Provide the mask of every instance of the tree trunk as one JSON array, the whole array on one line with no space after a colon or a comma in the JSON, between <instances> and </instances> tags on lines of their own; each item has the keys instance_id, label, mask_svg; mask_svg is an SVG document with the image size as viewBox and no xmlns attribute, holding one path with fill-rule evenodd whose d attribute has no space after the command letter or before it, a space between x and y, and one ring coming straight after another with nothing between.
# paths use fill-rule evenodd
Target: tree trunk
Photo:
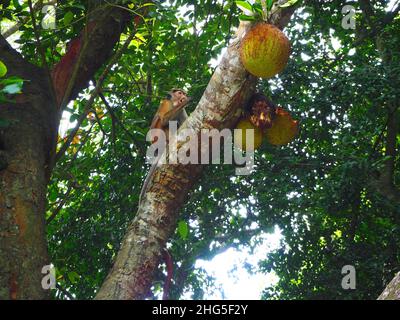
<instances>
[{"instance_id":1,"label":"tree trunk","mask_svg":"<svg viewBox=\"0 0 400 320\"><path fill-rule=\"evenodd\" d=\"M22 93L15 96L16 103L0 104L0 119L7 121L7 127L0 127L0 299L43 299L49 297L48 291L42 289L41 281L44 276L41 272L42 268L49 263L45 225L45 214L47 186L54 164L57 133L63 107L83 89L101 66L111 56L114 46L119 40L121 32L132 17L128 11L114 7L106 7L96 13L78 38L71 41L68 51L50 73L25 61L21 55L11 48L5 39L0 34L0 58L8 68L7 76L17 76L25 80ZM135 23L140 23L142 19L135 19Z\"/></svg>"},{"instance_id":2,"label":"tree trunk","mask_svg":"<svg viewBox=\"0 0 400 320\"><path fill-rule=\"evenodd\" d=\"M378 300L400 300L400 271L387 286L382 293L378 298Z\"/></svg>"},{"instance_id":3,"label":"tree trunk","mask_svg":"<svg viewBox=\"0 0 400 320\"><path fill-rule=\"evenodd\" d=\"M202 165L165 164L158 166L150 180L147 190L139 206L137 214L128 229L113 267L98 293L95 299L144 299L149 295L154 272L158 266L162 251L175 228L181 206L184 204L192 187L198 179L205 166ZM243 106L255 89L256 79L245 70L239 60L239 46L242 38L249 28L251 24L242 22L235 38L229 46L219 65L211 79L197 107L180 129L178 134L178 150L185 145L185 137L179 135L183 129L191 129L198 135L201 129L216 129L231 128L240 117ZM274 24L282 28L288 21L295 8L291 8L283 10L278 10L273 18Z\"/></svg>"},{"instance_id":4,"label":"tree trunk","mask_svg":"<svg viewBox=\"0 0 400 320\"><path fill-rule=\"evenodd\" d=\"M0 118L6 121L8 125L0 129L0 155L3 160L3 165L0 171L0 299L40 299L48 297L48 292L42 289L41 282L43 276L40 271L48 262L44 215L46 203L46 192L50 169L49 165L50 153L53 147L57 132L56 119L56 104L51 93L50 79L44 71L26 62L4 42L1 42L1 57L9 69L9 76L14 75L27 80L24 84L23 93L15 97L16 103L1 104L0 109Z\"/></svg>"}]
</instances>

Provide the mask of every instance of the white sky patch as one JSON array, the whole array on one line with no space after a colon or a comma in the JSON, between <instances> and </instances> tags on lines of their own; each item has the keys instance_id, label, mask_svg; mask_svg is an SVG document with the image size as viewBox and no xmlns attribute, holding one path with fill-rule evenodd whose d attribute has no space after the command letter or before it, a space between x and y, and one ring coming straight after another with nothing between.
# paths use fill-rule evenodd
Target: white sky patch
<instances>
[{"instance_id":1,"label":"white sky patch","mask_svg":"<svg viewBox=\"0 0 400 320\"><path fill-rule=\"evenodd\" d=\"M301 55L301 59L304 61L309 61L311 58L312 57L302 52Z\"/></svg>"},{"instance_id":2,"label":"white sky patch","mask_svg":"<svg viewBox=\"0 0 400 320\"><path fill-rule=\"evenodd\" d=\"M226 47L222 49L220 54L215 58L212 58L209 63L209 64L211 68L216 68L220 63L223 56L226 52L227 48Z\"/></svg>"},{"instance_id":3,"label":"white sky patch","mask_svg":"<svg viewBox=\"0 0 400 320\"><path fill-rule=\"evenodd\" d=\"M399 1L397 0L391 0L388 4L386 8L385 9L386 12L393 11L397 2Z\"/></svg>"},{"instance_id":4,"label":"white sky patch","mask_svg":"<svg viewBox=\"0 0 400 320\"><path fill-rule=\"evenodd\" d=\"M75 127L77 124L77 120L70 122L70 118L72 114L67 110L64 110L62 114L62 115L59 127L59 136L62 137L62 138L66 136L68 130ZM73 102L70 102L69 107L72 109Z\"/></svg>"},{"instance_id":5,"label":"white sky patch","mask_svg":"<svg viewBox=\"0 0 400 320\"><path fill-rule=\"evenodd\" d=\"M338 38L334 37L332 37L331 40L332 46L335 51L338 51L341 47L341 43Z\"/></svg>"},{"instance_id":6,"label":"white sky patch","mask_svg":"<svg viewBox=\"0 0 400 320\"><path fill-rule=\"evenodd\" d=\"M282 236L279 229L275 228L274 234L263 234L261 237L263 241L252 253L247 249L239 250L229 249L223 253L216 256L211 261L199 260L195 263L197 268L203 267L207 273L215 278L215 287L220 288L211 293L205 295L206 299L260 300L262 292L265 288L274 284L278 281L278 277L273 273L265 274L257 271L259 262L266 259L267 253L280 247L280 243ZM255 272L251 273L243 266L245 263L250 265L254 268ZM189 292L185 298L190 298Z\"/></svg>"}]
</instances>

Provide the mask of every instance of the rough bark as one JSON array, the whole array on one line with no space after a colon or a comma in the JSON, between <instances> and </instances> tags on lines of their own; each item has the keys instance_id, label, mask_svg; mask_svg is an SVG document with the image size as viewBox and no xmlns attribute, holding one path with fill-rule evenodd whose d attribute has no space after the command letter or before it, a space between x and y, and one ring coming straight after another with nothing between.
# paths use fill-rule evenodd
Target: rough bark
<instances>
[{"instance_id":1,"label":"rough bark","mask_svg":"<svg viewBox=\"0 0 400 320\"><path fill-rule=\"evenodd\" d=\"M16 103L0 104L0 118L9 121L9 126L0 129L0 299L42 299L48 297L48 292L42 289L41 282L43 276L41 272L43 266L49 263L47 250L44 213L45 215L47 185L54 163L56 140L62 108L86 86L88 81L110 56L114 46L119 40L120 35L130 18L129 12L121 8L107 6L94 14L80 37L71 41L66 54L52 70L50 79L49 74L42 69L26 62L21 55L12 49L4 38L0 35L0 59L8 66L8 76L16 75L26 80L22 94L16 95Z\"/></svg>"},{"instance_id":2,"label":"rough bark","mask_svg":"<svg viewBox=\"0 0 400 320\"><path fill-rule=\"evenodd\" d=\"M378 298L378 300L400 300L400 271L387 286L382 293Z\"/></svg>"},{"instance_id":3,"label":"rough bark","mask_svg":"<svg viewBox=\"0 0 400 320\"><path fill-rule=\"evenodd\" d=\"M139 205L138 211L127 231L113 267L97 294L96 299L145 299L149 294L154 272L158 266L162 251L175 228L180 209L187 199L190 191L204 169L203 165L165 164L158 166L149 183L147 191ZM178 150L185 145L185 138L180 135L183 129L189 128L197 134L203 129L216 129L231 128L237 121L241 113L241 108L254 91L256 82L256 78L248 74L240 62L238 52L240 41L250 27L250 24L242 22L235 38L229 46L219 65L211 79L197 107L180 129L178 133ZM273 23L282 28L289 20L294 8L277 11L273 19Z\"/></svg>"},{"instance_id":4,"label":"rough bark","mask_svg":"<svg viewBox=\"0 0 400 320\"><path fill-rule=\"evenodd\" d=\"M377 178L373 180L372 185L376 191L388 200L397 205L400 205L400 191L394 182L395 169L395 165L397 153L397 135L399 131L399 126L398 107L394 103L389 103L389 106L387 107L388 113L388 117L385 148L385 156L389 158L385 161L384 165L379 174Z\"/></svg>"},{"instance_id":5,"label":"rough bark","mask_svg":"<svg viewBox=\"0 0 400 320\"><path fill-rule=\"evenodd\" d=\"M400 191L395 182L395 168L397 153L397 136L399 132L399 109L400 101L397 97L396 99L389 99L385 102L385 106L387 114L386 137L385 146L385 155L387 158L382 169L375 175L374 179L371 179L371 186L378 193L391 202L397 205L400 205ZM382 60L383 64L390 68L392 64L397 62L392 58L399 55L399 48L388 46L387 34L384 30L384 26L388 25L396 14L400 9L400 5L398 5L396 9L392 12L387 13L380 23L382 27L381 31L380 31L372 25L371 26L375 28L375 33L371 36L375 43L378 52ZM366 16L371 15L375 18L373 15L373 10L369 1L365 1L369 3L370 9L368 10L362 6L363 11ZM392 75L388 75L389 77L393 77ZM392 80L395 82L396 78Z\"/></svg>"},{"instance_id":6,"label":"rough bark","mask_svg":"<svg viewBox=\"0 0 400 320\"><path fill-rule=\"evenodd\" d=\"M52 70L52 75L58 103L63 107L71 100L75 98L80 91L86 87L95 73L111 55L115 44L119 41L120 35L131 17L129 11L116 7L106 7L93 13L88 23L78 38L72 40L68 45L68 50L61 60L56 64Z\"/></svg>"},{"instance_id":7,"label":"rough bark","mask_svg":"<svg viewBox=\"0 0 400 320\"><path fill-rule=\"evenodd\" d=\"M57 132L55 105L49 79L43 70L24 61L22 57L17 53L1 37L0 42L0 56L9 69L8 75L15 75L27 80L24 84L23 94L16 96L16 103L0 104L0 118L9 122L9 126L0 129L0 152L6 163L0 171L0 299L37 299L47 297L47 292L41 288L42 267L48 263L44 216L46 201L46 191L49 174L49 166L50 146Z\"/></svg>"}]
</instances>

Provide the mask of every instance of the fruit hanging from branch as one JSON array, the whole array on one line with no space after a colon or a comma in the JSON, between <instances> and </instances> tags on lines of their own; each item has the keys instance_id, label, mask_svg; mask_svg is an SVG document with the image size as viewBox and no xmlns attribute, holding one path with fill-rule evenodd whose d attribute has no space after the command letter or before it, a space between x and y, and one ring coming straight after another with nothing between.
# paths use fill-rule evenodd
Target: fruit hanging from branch
<instances>
[{"instance_id":1,"label":"fruit hanging from branch","mask_svg":"<svg viewBox=\"0 0 400 320\"><path fill-rule=\"evenodd\" d=\"M289 143L295 139L298 134L299 130L299 122L293 119L289 112L285 110L281 107L276 108L275 116L271 128L267 129L265 134L267 141L271 144L279 146L280 145L284 145Z\"/></svg>"},{"instance_id":2,"label":"fruit hanging from branch","mask_svg":"<svg viewBox=\"0 0 400 320\"><path fill-rule=\"evenodd\" d=\"M253 151L261 146L263 138L263 131L252 124L247 118L242 118L239 122L236 127L234 135L234 144L239 148L246 151ZM250 129L254 130L254 134L247 134ZM241 132L241 137L238 133L238 128ZM251 150L250 143L252 143L253 147Z\"/></svg>"},{"instance_id":3,"label":"fruit hanging from branch","mask_svg":"<svg viewBox=\"0 0 400 320\"><path fill-rule=\"evenodd\" d=\"M278 146L287 144L294 140L298 134L299 130L299 122L293 119L289 112L281 107L275 105L271 100L261 93L255 93L249 100L244 110L243 116L235 128L241 130L241 136L235 134L234 139L235 145L245 151L250 139L254 140L253 141L254 150L261 146L264 137L270 144ZM254 135L250 134L248 137L246 134L247 129L254 129Z\"/></svg>"},{"instance_id":4,"label":"fruit hanging from branch","mask_svg":"<svg viewBox=\"0 0 400 320\"><path fill-rule=\"evenodd\" d=\"M286 66L289 58L290 50L290 45L289 41L282 31L273 25L262 22L260 22L251 29L246 35L241 43L240 52L240 58L243 65L248 72L260 78L270 78L281 72Z\"/></svg>"},{"instance_id":5,"label":"fruit hanging from branch","mask_svg":"<svg viewBox=\"0 0 400 320\"><path fill-rule=\"evenodd\" d=\"M234 138L235 145L245 151L248 144L248 139L252 139L254 143L254 150L261 146L264 134L266 129L271 127L275 116L275 112L276 108L275 104L262 93L255 93L249 100L244 109L243 117L239 122L236 129L240 129L242 134L240 138L237 134ZM246 136L246 129L254 129L254 135Z\"/></svg>"},{"instance_id":6,"label":"fruit hanging from branch","mask_svg":"<svg viewBox=\"0 0 400 320\"><path fill-rule=\"evenodd\" d=\"M238 7L246 14L239 17L243 20L249 20L257 22L251 30L246 34L241 43L240 50L240 60L247 71L255 76L263 78L270 78L283 71L287 64L290 53L290 42L283 32L275 26L269 23L269 21L272 15L275 1L271 0L257 0L253 5L245 1L236 1ZM287 1L283 6L289 6L298 1Z\"/></svg>"}]
</instances>

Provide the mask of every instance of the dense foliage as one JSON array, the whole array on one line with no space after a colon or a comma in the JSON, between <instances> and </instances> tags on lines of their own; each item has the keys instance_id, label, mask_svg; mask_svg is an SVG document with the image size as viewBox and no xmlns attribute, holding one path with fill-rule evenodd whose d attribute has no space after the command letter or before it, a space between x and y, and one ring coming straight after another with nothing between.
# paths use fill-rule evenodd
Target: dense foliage
<instances>
[{"instance_id":1,"label":"dense foliage","mask_svg":"<svg viewBox=\"0 0 400 320\"><path fill-rule=\"evenodd\" d=\"M222 165L209 167L181 213L181 220L169 248L176 270L170 296L177 299L185 292L191 292L193 298L203 298L205 287L213 285L210 277L201 269L195 268L196 259L210 259L228 247L243 248L256 247L262 236L278 226L284 238L279 249L266 255L259 268L264 272L274 271L280 279L276 285L265 289L262 299L375 299L400 267L400 199L386 196L375 182L381 169L387 164L386 143L388 118L398 113L400 90L400 18L396 18L388 25L383 24L389 0L373 1L374 16L363 15L357 2L356 30L342 28L342 9L346 1L304 1L285 30L293 46L288 68L276 78L260 81L258 89L289 110L301 123L300 137L288 146L274 147L265 143L256 153L256 170L249 176L234 176L234 166ZM59 286L58 298L91 299L109 271L128 223L135 214L141 186L148 167L145 162L145 134L160 99L169 88L178 86L189 90L194 102L188 109L194 108L210 78L218 56L226 46L239 22L240 11L232 0L177 0L154 2L144 22L136 30L130 25L125 35L135 31L136 36L107 79L102 91L67 152L57 163L48 191L48 238L52 261L56 267ZM85 25L86 1L57 1L57 29L40 30L47 61L51 64L59 60L67 45ZM38 55L31 21L26 21L14 43L24 56L37 64L43 63ZM83 109L91 86L69 105L61 127L74 127ZM2 27L26 15L27 7L14 0L2 3ZM341 286L343 265L354 265L357 271L357 290L344 291ZM154 282L154 295L161 293L165 275L161 266ZM395 111L388 114L387 105L397 104ZM58 139L61 146L70 129ZM398 182L400 173L397 167L393 179Z\"/></svg>"}]
</instances>

